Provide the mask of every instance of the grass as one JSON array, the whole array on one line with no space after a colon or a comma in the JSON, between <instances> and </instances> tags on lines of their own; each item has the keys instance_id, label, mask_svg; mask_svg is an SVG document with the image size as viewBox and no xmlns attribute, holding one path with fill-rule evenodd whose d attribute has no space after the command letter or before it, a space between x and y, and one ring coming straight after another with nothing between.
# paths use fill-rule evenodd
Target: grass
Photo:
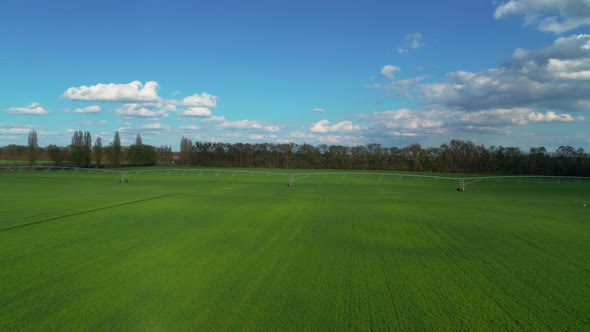
<instances>
[{"instance_id":1,"label":"grass","mask_svg":"<svg viewBox=\"0 0 590 332\"><path fill-rule=\"evenodd\" d=\"M29 165L27 160L12 160L0 159L0 166L27 166ZM37 166L50 166L54 165L54 162L45 160L37 160L35 164Z\"/></svg>"},{"instance_id":2,"label":"grass","mask_svg":"<svg viewBox=\"0 0 590 332\"><path fill-rule=\"evenodd\" d=\"M56 171L0 173L0 245L0 330L372 330L584 330L590 328L590 242L590 210L589 183L572 181L485 181L468 186L466 193L455 192L455 182L388 177L332 174L302 178L288 189L287 177L207 172L203 174L167 172L131 174L129 183L120 184L118 173Z\"/></svg>"}]
</instances>

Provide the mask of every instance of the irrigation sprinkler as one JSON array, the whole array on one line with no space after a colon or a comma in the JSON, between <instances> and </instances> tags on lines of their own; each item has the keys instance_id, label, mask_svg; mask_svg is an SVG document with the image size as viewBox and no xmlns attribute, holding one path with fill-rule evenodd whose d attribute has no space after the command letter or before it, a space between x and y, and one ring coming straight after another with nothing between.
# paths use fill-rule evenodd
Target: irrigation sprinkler
<instances>
[{"instance_id":1,"label":"irrigation sprinkler","mask_svg":"<svg viewBox=\"0 0 590 332\"><path fill-rule=\"evenodd\" d=\"M458 185L459 185L457 189L457 191L462 192L466 191L465 190L465 179L463 178L458 178Z\"/></svg>"},{"instance_id":2,"label":"irrigation sprinkler","mask_svg":"<svg viewBox=\"0 0 590 332\"><path fill-rule=\"evenodd\" d=\"M128 182L127 173L128 172L123 172L122 174L122 178L120 179L120 183L126 183Z\"/></svg>"}]
</instances>

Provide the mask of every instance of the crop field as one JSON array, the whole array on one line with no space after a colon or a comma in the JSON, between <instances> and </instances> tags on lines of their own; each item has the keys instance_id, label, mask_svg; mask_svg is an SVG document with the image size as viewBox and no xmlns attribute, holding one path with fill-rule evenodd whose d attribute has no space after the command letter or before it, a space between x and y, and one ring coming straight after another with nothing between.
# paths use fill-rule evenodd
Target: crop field
<instances>
[{"instance_id":1,"label":"crop field","mask_svg":"<svg viewBox=\"0 0 590 332\"><path fill-rule=\"evenodd\" d=\"M129 172L128 183L120 183L120 173L93 171L0 172L0 330L77 330L202 330L296 330L300 331L393 330L590 330L590 180L513 179L482 181L468 185L466 192L458 192L456 181L331 172L309 176L297 173L293 187L288 187L288 171L272 170L285 176L242 172L191 171Z\"/></svg>"}]
</instances>

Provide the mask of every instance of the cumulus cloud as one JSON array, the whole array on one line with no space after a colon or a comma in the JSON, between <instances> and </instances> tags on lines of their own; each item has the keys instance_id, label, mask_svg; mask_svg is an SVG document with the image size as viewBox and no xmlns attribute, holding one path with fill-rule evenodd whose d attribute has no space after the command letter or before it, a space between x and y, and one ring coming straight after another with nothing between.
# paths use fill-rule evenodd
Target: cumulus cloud
<instances>
[{"instance_id":1,"label":"cumulus cloud","mask_svg":"<svg viewBox=\"0 0 590 332\"><path fill-rule=\"evenodd\" d=\"M316 107L318 108L313 108L312 111L318 113L324 113L325 111L325 109L323 108Z\"/></svg>"},{"instance_id":2,"label":"cumulus cloud","mask_svg":"<svg viewBox=\"0 0 590 332\"><path fill-rule=\"evenodd\" d=\"M347 132L358 131L362 128L358 125L353 125L352 121L345 120L347 121L342 121L333 125L329 125L330 121L326 119L324 119L315 123L311 126L310 131L316 133L332 133Z\"/></svg>"},{"instance_id":3,"label":"cumulus cloud","mask_svg":"<svg viewBox=\"0 0 590 332\"><path fill-rule=\"evenodd\" d=\"M523 107L553 109L567 111L589 111L584 105L590 102L590 46L590 35L575 35L556 39L553 45L549 47L530 51L520 49L514 52L511 61L501 67L478 72L459 71L447 74L448 82L423 85L419 94L432 105L437 105L447 108L467 111L496 108L512 108Z\"/></svg>"},{"instance_id":4,"label":"cumulus cloud","mask_svg":"<svg viewBox=\"0 0 590 332\"><path fill-rule=\"evenodd\" d=\"M23 134L27 134L29 133L31 129L29 128L10 128L6 129L4 128L0 128L0 133L5 134L16 134L18 135Z\"/></svg>"},{"instance_id":5,"label":"cumulus cloud","mask_svg":"<svg viewBox=\"0 0 590 332\"><path fill-rule=\"evenodd\" d=\"M223 116L211 116L204 118L199 121L202 122L207 123L210 122L223 122L227 121L225 117Z\"/></svg>"},{"instance_id":6,"label":"cumulus cloud","mask_svg":"<svg viewBox=\"0 0 590 332\"><path fill-rule=\"evenodd\" d=\"M559 114L553 111L539 112L529 108L494 108L469 112L457 110L415 110L407 109L391 110L359 115L359 119L368 123L366 134L372 137L392 136L401 137L421 137L444 134L461 135L466 132L481 134L488 134L505 135L510 133L515 126L524 126L532 122L560 122L583 121L584 117L574 117L566 113Z\"/></svg>"},{"instance_id":7,"label":"cumulus cloud","mask_svg":"<svg viewBox=\"0 0 590 332\"><path fill-rule=\"evenodd\" d=\"M109 122L105 120L101 120L96 122L90 121L79 121L76 123L82 125L86 126L101 125L105 125Z\"/></svg>"},{"instance_id":8,"label":"cumulus cloud","mask_svg":"<svg viewBox=\"0 0 590 332\"><path fill-rule=\"evenodd\" d=\"M187 117L211 117L212 113L210 109L205 107L191 107L186 110L179 112L179 115Z\"/></svg>"},{"instance_id":9,"label":"cumulus cloud","mask_svg":"<svg viewBox=\"0 0 590 332\"><path fill-rule=\"evenodd\" d=\"M376 88L381 89L387 93L403 97L411 97L415 94L416 90L420 85L427 77L425 76L420 76L418 77L401 80L394 81L387 84L381 84L377 83L372 87Z\"/></svg>"},{"instance_id":10,"label":"cumulus cloud","mask_svg":"<svg viewBox=\"0 0 590 332\"><path fill-rule=\"evenodd\" d=\"M512 0L502 3L497 7L494 13L494 18L499 19L512 15L523 15L527 25L535 25L539 30L547 32L560 33L590 24L590 2L587 0Z\"/></svg>"},{"instance_id":11,"label":"cumulus cloud","mask_svg":"<svg viewBox=\"0 0 590 332\"><path fill-rule=\"evenodd\" d=\"M334 144L352 146L357 145L361 145L367 143L367 138L363 136L343 135L322 135L317 137L317 141L321 143L328 144Z\"/></svg>"},{"instance_id":12,"label":"cumulus cloud","mask_svg":"<svg viewBox=\"0 0 590 332\"><path fill-rule=\"evenodd\" d=\"M572 60L568 59L563 60L561 59L553 59L555 58L548 59L547 67L547 71L555 77L562 79L577 80L590 80L590 56L589 58L575 59Z\"/></svg>"},{"instance_id":13,"label":"cumulus cloud","mask_svg":"<svg viewBox=\"0 0 590 332\"><path fill-rule=\"evenodd\" d=\"M123 104L123 107L116 109L115 112L120 115L127 117L153 118L157 118L168 117L168 112L164 109L158 109L154 110L147 107L143 104L133 103Z\"/></svg>"},{"instance_id":14,"label":"cumulus cloud","mask_svg":"<svg viewBox=\"0 0 590 332\"><path fill-rule=\"evenodd\" d=\"M360 119L369 122L368 134L375 136L401 136L410 137L421 135L440 134L443 130L443 126L446 115L444 112L411 110L409 109L399 109L360 115Z\"/></svg>"},{"instance_id":15,"label":"cumulus cloud","mask_svg":"<svg viewBox=\"0 0 590 332\"><path fill-rule=\"evenodd\" d=\"M159 86L157 82L153 81L149 81L143 84L139 81L134 81L127 84L116 84L112 83L106 84L101 83L91 86L70 87L63 93L63 97L70 100L90 101L99 102L124 102L129 103L152 102L160 101L161 99L158 95Z\"/></svg>"},{"instance_id":16,"label":"cumulus cloud","mask_svg":"<svg viewBox=\"0 0 590 332\"><path fill-rule=\"evenodd\" d=\"M286 142L283 140L278 140L278 136L274 134L268 134L270 135L255 133L257 134L252 134L248 135L248 139L254 141L281 141Z\"/></svg>"},{"instance_id":17,"label":"cumulus cloud","mask_svg":"<svg viewBox=\"0 0 590 332\"><path fill-rule=\"evenodd\" d=\"M201 128L195 125L184 125L186 126L181 126L177 128L181 130L186 130L193 131L200 130Z\"/></svg>"},{"instance_id":18,"label":"cumulus cloud","mask_svg":"<svg viewBox=\"0 0 590 332\"><path fill-rule=\"evenodd\" d=\"M167 132L171 130L171 128L169 125L162 123L156 122L152 123L140 125L136 125L128 124L125 126L118 129L122 133L139 133L154 134L158 135L163 132Z\"/></svg>"},{"instance_id":19,"label":"cumulus cloud","mask_svg":"<svg viewBox=\"0 0 590 332\"><path fill-rule=\"evenodd\" d=\"M390 65L386 65L381 69L380 74L381 76L388 79L393 79L394 77L395 72L401 71L399 70L401 69L397 66Z\"/></svg>"},{"instance_id":20,"label":"cumulus cloud","mask_svg":"<svg viewBox=\"0 0 590 332\"><path fill-rule=\"evenodd\" d=\"M8 108L7 112L12 114L33 115L45 115L49 113L38 103L35 102L30 105L26 107L18 107Z\"/></svg>"},{"instance_id":21,"label":"cumulus cloud","mask_svg":"<svg viewBox=\"0 0 590 332\"><path fill-rule=\"evenodd\" d=\"M349 146L359 145L368 143L367 137L360 135L331 134L323 134L311 133L300 130L298 130L291 133L290 137L295 140L302 140L306 142L314 143L319 144L333 144Z\"/></svg>"},{"instance_id":22,"label":"cumulus cloud","mask_svg":"<svg viewBox=\"0 0 590 332\"><path fill-rule=\"evenodd\" d=\"M279 126L273 125L264 124L258 121L249 120L245 120L233 121L234 122L228 121L222 123L217 127L220 129L227 129L248 130L252 130L270 132L279 132Z\"/></svg>"},{"instance_id":23,"label":"cumulus cloud","mask_svg":"<svg viewBox=\"0 0 590 332\"><path fill-rule=\"evenodd\" d=\"M155 131L165 131L170 130L170 126L166 124L155 122L157 123L151 123L137 126L136 128Z\"/></svg>"},{"instance_id":24,"label":"cumulus cloud","mask_svg":"<svg viewBox=\"0 0 590 332\"><path fill-rule=\"evenodd\" d=\"M196 107L213 108L217 107L217 97L204 92L205 93L199 94L197 93L183 99L182 101L182 105L190 107Z\"/></svg>"},{"instance_id":25,"label":"cumulus cloud","mask_svg":"<svg viewBox=\"0 0 590 332\"><path fill-rule=\"evenodd\" d=\"M297 139L307 139L305 140L315 139L316 137L316 135L314 134L308 133L304 131L300 130L292 132L291 132L290 136Z\"/></svg>"},{"instance_id":26,"label":"cumulus cloud","mask_svg":"<svg viewBox=\"0 0 590 332\"><path fill-rule=\"evenodd\" d=\"M404 54L410 51L410 50L419 48L424 46L422 35L420 32L416 32L411 34L406 35L405 39L406 39L405 43L404 48L398 48L397 52L400 54Z\"/></svg>"},{"instance_id":27,"label":"cumulus cloud","mask_svg":"<svg viewBox=\"0 0 590 332\"><path fill-rule=\"evenodd\" d=\"M549 111L544 114L540 112L532 112L528 114L528 119L533 122L562 122L583 121L585 117L579 117L575 118L569 114L558 114L552 111Z\"/></svg>"},{"instance_id":28,"label":"cumulus cloud","mask_svg":"<svg viewBox=\"0 0 590 332\"><path fill-rule=\"evenodd\" d=\"M100 112L101 111L101 107L97 105L94 105L83 108L78 108L74 110L75 113L86 114L95 114Z\"/></svg>"}]
</instances>

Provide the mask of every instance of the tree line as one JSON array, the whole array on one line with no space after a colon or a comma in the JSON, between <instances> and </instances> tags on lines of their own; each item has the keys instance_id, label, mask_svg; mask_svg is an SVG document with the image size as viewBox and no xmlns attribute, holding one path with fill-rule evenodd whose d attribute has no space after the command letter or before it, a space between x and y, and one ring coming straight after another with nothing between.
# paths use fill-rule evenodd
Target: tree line
<instances>
[{"instance_id":1,"label":"tree line","mask_svg":"<svg viewBox=\"0 0 590 332\"><path fill-rule=\"evenodd\" d=\"M287 143L282 144L268 143L222 143L200 142L193 143L190 139L183 137L180 143L179 162L183 164L214 167L283 168L314 169L342 169L365 170L407 171L454 173L477 173L549 175L590 176L590 156L581 148L577 149L571 146L560 146L556 151L550 152L544 147L532 147L527 153L516 147L491 146L477 145L470 141L452 140L437 147L423 147L419 144L413 144L403 147L388 147L373 143L365 145L351 146L322 144L318 145Z\"/></svg>"},{"instance_id":2,"label":"tree line","mask_svg":"<svg viewBox=\"0 0 590 332\"><path fill-rule=\"evenodd\" d=\"M122 147L119 132L115 132L112 141L104 147L100 136L93 141L89 132L75 131L70 146L64 147L50 145L44 148L38 147L36 131L30 130L27 146L11 145L0 147L0 159L11 159L28 160L30 165L34 165L38 159L49 160L56 165L69 165L83 167L97 167L140 166L174 162L185 165L213 167L332 169L403 171L454 173L485 173L525 175L590 176L590 155L581 148L562 146L551 152L544 147L532 147L526 152L517 147L489 146L477 145L470 141L452 140L437 147L423 147L419 144L413 144L403 147L388 147L373 143L365 145L350 146L321 144L316 146L309 144L281 143L233 143L193 142L185 137L180 138L180 152L173 152L170 146L156 147L144 144L138 133L134 144Z\"/></svg>"},{"instance_id":3,"label":"tree line","mask_svg":"<svg viewBox=\"0 0 590 332\"><path fill-rule=\"evenodd\" d=\"M158 162L171 162L173 154L171 146L154 147L143 143L140 135L138 133L134 144L127 146L121 146L120 132L116 131L110 144L103 146L102 138L98 136L93 142L91 134L80 130L74 132L71 140L71 144L65 147L51 144L44 148L38 147L37 133L34 129L28 133L28 144L24 146L12 144L0 148L0 160L26 160L30 166L36 165L39 160L49 161L56 166L99 167L144 166L154 165Z\"/></svg>"}]
</instances>

